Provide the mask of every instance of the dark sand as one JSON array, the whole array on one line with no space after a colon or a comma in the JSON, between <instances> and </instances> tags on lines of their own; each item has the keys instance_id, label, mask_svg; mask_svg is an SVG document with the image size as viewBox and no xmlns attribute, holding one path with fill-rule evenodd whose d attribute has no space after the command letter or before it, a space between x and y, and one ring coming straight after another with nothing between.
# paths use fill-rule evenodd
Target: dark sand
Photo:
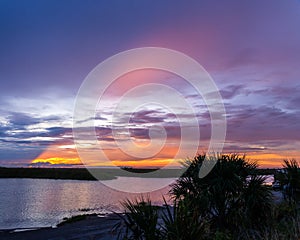
<instances>
[{"instance_id":1,"label":"dark sand","mask_svg":"<svg viewBox=\"0 0 300 240\"><path fill-rule=\"evenodd\" d=\"M19 232L12 232L15 230L0 230L0 239L3 240L72 240L111 240L117 238L117 233L113 233L112 230L113 226L120 221L120 218L114 214L110 214L103 217L92 216L88 216L86 219L71 223L66 224L56 228L43 228L36 230L31 230Z\"/></svg>"}]
</instances>

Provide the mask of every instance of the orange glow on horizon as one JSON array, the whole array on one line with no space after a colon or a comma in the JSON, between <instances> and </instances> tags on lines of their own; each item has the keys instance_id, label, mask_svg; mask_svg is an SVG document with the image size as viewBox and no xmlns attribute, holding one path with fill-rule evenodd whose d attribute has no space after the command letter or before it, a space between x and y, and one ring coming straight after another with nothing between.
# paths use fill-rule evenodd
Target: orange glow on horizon
<instances>
[{"instance_id":1,"label":"orange glow on horizon","mask_svg":"<svg viewBox=\"0 0 300 240\"><path fill-rule=\"evenodd\" d=\"M81 164L81 162L79 158L69 158L55 157L51 157L49 158L38 158L34 159L31 163L35 164L38 163L49 163L53 165L64 164L76 165Z\"/></svg>"},{"instance_id":2,"label":"orange glow on horizon","mask_svg":"<svg viewBox=\"0 0 300 240\"><path fill-rule=\"evenodd\" d=\"M163 167L168 165L172 167L181 165L178 162L174 161L174 157L178 151L177 147L164 146L160 153L159 153L157 157L149 159L143 159L133 160L129 158L126 154L119 149L104 150L107 158L110 159L105 162L97 161L97 157L91 155L91 159L88 164L84 163L84 165L93 166L118 166L143 167ZM75 147L70 147L70 145L62 145L54 144L50 146L42 153L36 158L31 161L32 164L44 163L48 163L54 166L62 164L65 165L83 165L79 157ZM67 146L66 148L63 146Z\"/></svg>"},{"instance_id":3,"label":"orange glow on horizon","mask_svg":"<svg viewBox=\"0 0 300 240\"><path fill-rule=\"evenodd\" d=\"M247 157L251 160L257 161L257 162L259 165L259 167L268 168L278 168L282 167L283 161L285 159L297 158L298 155L293 155L291 158L291 154L287 154L281 153L282 154L274 153L249 153L248 152Z\"/></svg>"},{"instance_id":4,"label":"orange glow on horizon","mask_svg":"<svg viewBox=\"0 0 300 240\"><path fill-rule=\"evenodd\" d=\"M38 156L38 157L31 161L32 164L44 163L48 163L54 165L64 164L65 165L80 165L82 164L80 160L76 151L76 149L71 146L67 145L62 145L54 144L52 145L51 145Z\"/></svg>"},{"instance_id":5,"label":"orange glow on horizon","mask_svg":"<svg viewBox=\"0 0 300 240\"><path fill-rule=\"evenodd\" d=\"M96 161L97 157L93 156L90 158L93 159L87 164L84 165L91 166L108 166L125 166L138 168L157 167L176 167L180 166L180 161L174 161L173 159L177 152L177 147L171 146L164 146L160 153L155 157L148 159L143 159L133 160L131 159L119 149L106 150L106 155L112 160L100 161ZM70 145L62 145L54 144L50 146L42 153L36 158L31 161L32 164L44 163L48 163L54 166L62 164L65 165L83 165L79 157L75 148ZM259 167L266 168L278 168L282 167L282 163L284 159L289 159L293 158L298 159L298 153L288 154L280 153L266 153L250 152L245 156L250 160L258 161ZM179 160L185 160L188 157L184 157Z\"/></svg>"},{"instance_id":6,"label":"orange glow on horizon","mask_svg":"<svg viewBox=\"0 0 300 240\"><path fill-rule=\"evenodd\" d=\"M171 166L175 167L180 166L179 162L177 160L177 162L172 159L144 159L146 160L132 161L122 161L118 160L112 161L115 166L127 166L140 168L143 167L147 168L148 167L158 167Z\"/></svg>"}]
</instances>

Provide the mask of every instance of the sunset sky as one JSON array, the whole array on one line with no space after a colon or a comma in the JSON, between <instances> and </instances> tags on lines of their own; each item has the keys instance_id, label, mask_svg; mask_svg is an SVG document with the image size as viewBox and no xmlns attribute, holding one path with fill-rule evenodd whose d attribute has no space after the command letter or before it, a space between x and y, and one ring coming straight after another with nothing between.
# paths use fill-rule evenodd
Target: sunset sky
<instances>
[{"instance_id":1,"label":"sunset sky","mask_svg":"<svg viewBox=\"0 0 300 240\"><path fill-rule=\"evenodd\" d=\"M41 1L35 0L20 1L0 0L0 166L16 166L41 165L50 166L81 165L74 145L72 130L72 118L76 95L84 79L99 63L116 54L129 49L152 46L173 49L186 54L199 62L212 77L221 93L226 111L227 131L224 152L246 153L250 159L256 160L264 167L281 166L282 159L291 158L300 159L300 2L296 0L262 0L242 1L236 0L218 1L214 0L196 1L148 1L144 0L118 1L65 1L57 0ZM93 156L91 166L162 166L168 164L176 154L180 140L180 126L176 115L181 116L188 126L190 114L180 103L174 114L165 108L154 104L143 105L143 100L140 95L162 96L163 92L146 92L142 90L137 94L129 95L129 102L141 102L141 106L135 113L127 112L117 113L112 124L113 107L118 99L135 86L151 83L165 84L174 88L190 103L197 115L201 132L199 152L206 151L210 136L210 115L203 101L184 80L170 73L148 70L131 73L120 78L107 90L104 101L97 107L95 123L98 140L110 161L103 160ZM158 126L165 129L167 137L166 143L158 153L151 157L135 158L121 151L114 143L113 128L130 131L130 139L140 146L129 151L143 151L143 145L149 144L149 128ZM131 115L129 126L122 121L127 114ZM182 157L191 157L188 146Z\"/></svg>"}]
</instances>

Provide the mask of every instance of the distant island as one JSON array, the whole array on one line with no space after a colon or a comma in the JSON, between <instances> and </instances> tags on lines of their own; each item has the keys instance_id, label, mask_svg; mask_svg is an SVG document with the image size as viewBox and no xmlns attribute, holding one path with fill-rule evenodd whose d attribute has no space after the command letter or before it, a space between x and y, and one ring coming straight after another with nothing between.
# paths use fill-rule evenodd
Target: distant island
<instances>
[{"instance_id":1,"label":"distant island","mask_svg":"<svg viewBox=\"0 0 300 240\"><path fill-rule=\"evenodd\" d=\"M85 168L14 168L0 167L0 178L22 178L45 179L86 180L92 180L90 181L101 180L111 180L115 179L119 176L139 177L148 178L166 178L179 177L183 173L181 169L160 169L160 171L156 171L160 168L134 168L130 167L110 168L90 168L90 171ZM256 172L257 175L273 175L277 169L257 169ZM97 180L90 172L91 171L97 176Z\"/></svg>"}]
</instances>

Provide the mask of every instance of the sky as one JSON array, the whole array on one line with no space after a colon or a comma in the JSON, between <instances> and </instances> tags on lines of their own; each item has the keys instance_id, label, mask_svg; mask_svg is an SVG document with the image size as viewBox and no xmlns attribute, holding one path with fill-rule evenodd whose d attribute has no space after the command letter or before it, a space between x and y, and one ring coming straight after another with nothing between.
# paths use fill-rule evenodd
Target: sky
<instances>
[{"instance_id":1,"label":"sky","mask_svg":"<svg viewBox=\"0 0 300 240\"><path fill-rule=\"evenodd\" d=\"M199 62L211 76L219 90L226 110L227 127L224 152L245 153L250 159L255 160L263 167L280 167L283 159L300 158L300 2L296 0L264 0L240 1L236 0L218 1L214 0L196 1L149 1L145 0L115 1L66 1L0 0L0 166L79 166L83 164L77 153L73 138L73 113L77 93L88 74L102 61L122 51L144 47L158 47L171 49L184 53ZM163 90L149 88L130 91L138 86L145 86L149 83L164 84L181 94L196 114L200 131L199 152L207 150L211 134L211 116L202 99L183 79L171 73L148 69L130 73L119 78L112 84L97 107L93 121L98 142L107 157L91 156L90 166L164 166L171 163L180 145L182 125L190 127L188 131L193 132L190 123L192 111L179 101L173 112L166 108L171 97ZM127 104L140 105L135 112L115 111L118 102L127 92ZM187 139L181 158L192 158L190 147L194 139ZM165 101L160 104L145 104L145 100L165 95ZM126 147L131 141L135 143L125 150L116 144L117 139ZM157 153L148 155L143 153L154 149ZM165 143L160 147L161 138L165 138ZM164 131L165 135L154 135ZM86 152L93 151L87 147Z\"/></svg>"}]
</instances>

